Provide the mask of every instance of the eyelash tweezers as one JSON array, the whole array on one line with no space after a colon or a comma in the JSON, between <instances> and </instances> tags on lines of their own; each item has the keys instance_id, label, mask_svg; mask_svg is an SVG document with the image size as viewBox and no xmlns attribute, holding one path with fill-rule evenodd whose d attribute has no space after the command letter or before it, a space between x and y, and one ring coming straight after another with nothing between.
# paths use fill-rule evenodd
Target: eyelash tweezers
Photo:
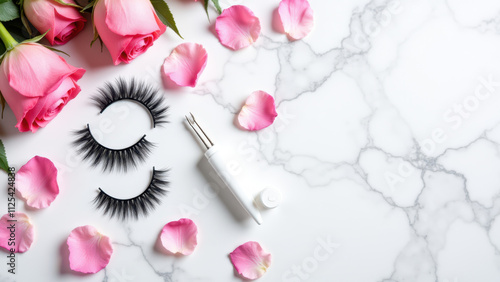
<instances>
[{"instance_id":1,"label":"eyelash tweezers","mask_svg":"<svg viewBox=\"0 0 500 282\"><path fill-rule=\"evenodd\" d=\"M210 164L227 186L247 213L260 225L263 221L260 212L256 207L253 200L246 192L244 188L233 176L226 168L227 163L224 159L218 152L220 152L205 132L200 126L191 112L191 119L185 116L190 126L207 149L204 154Z\"/></svg>"}]
</instances>

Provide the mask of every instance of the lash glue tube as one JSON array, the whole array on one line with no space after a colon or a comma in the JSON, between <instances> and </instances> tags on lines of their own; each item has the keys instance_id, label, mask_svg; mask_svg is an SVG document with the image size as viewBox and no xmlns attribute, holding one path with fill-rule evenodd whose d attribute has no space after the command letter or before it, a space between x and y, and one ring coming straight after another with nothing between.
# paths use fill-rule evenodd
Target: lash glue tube
<instances>
[{"instance_id":1,"label":"lash glue tube","mask_svg":"<svg viewBox=\"0 0 500 282\"><path fill-rule=\"evenodd\" d=\"M241 205L252 218L260 225L263 221L260 212L254 204L253 198L248 195L245 190L243 186L233 176L230 171L228 171L226 166L227 162L225 160L218 149L218 147L214 145L205 152L205 156L210 164L216 172L236 198Z\"/></svg>"}]
</instances>

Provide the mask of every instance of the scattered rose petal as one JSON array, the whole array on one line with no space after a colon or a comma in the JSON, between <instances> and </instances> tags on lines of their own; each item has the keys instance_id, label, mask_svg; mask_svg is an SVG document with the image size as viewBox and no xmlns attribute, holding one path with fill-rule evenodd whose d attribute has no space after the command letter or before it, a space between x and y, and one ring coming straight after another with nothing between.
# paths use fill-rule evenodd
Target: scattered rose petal
<instances>
[{"instance_id":1,"label":"scattered rose petal","mask_svg":"<svg viewBox=\"0 0 500 282\"><path fill-rule=\"evenodd\" d=\"M283 25L283 29L286 34L291 38L295 40L301 39L307 35L312 29L314 24L313 15L313 11L308 1L306 0L282 0L279 5L279 13L281 21Z\"/></svg>"},{"instance_id":2,"label":"scattered rose petal","mask_svg":"<svg viewBox=\"0 0 500 282\"><path fill-rule=\"evenodd\" d=\"M165 85L169 85L173 83L176 86L186 86L195 87L198 79L206 66L208 54L202 45L194 43L184 43L179 45L178 45L166 59L162 67L162 75Z\"/></svg>"},{"instance_id":3,"label":"scattered rose petal","mask_svg":"<svg viewBox=\"0 0 500 282\"><path fill-rule=\"evenodd\" d=\"M233 265L238 273L243 277L247 279L253 280L259 278L265 274L271 263L271 254L264 251L258 242L250 241L243 244L238 247L230 254L230 258Z\"/></svg>"},{"instance_id":4,"label":"scattered rose petal","mask_svg":"<svg viewBox=\"0 0 500 282\"><path fill-rule=\"evenodd\" d=\"M10 252L11 249L13 249L15 253L23 253L27 251L33 243L34 237L34 228L28 216L21 212L15 212L11 213L4 214L0 219L0 246ZM14 231L15 236L13 241L8 240L12 238L11 231ZM9 242L13 242L15 243L9 246ZM10 220L17 220L15 221L8 221ZM13 217L9 216L13 214ZM15 228L12 228L13 224Z\"/></svg>"},{"instance_id":5,"label":"scattered rose petal","mask_svg":"<svg viewBox=\"0 0 500 282\"><path fill-rule=\"evenodd\" d=\"M260 21L249 8L241 5L234 5L224 10L217 19L215 25L215 29L222 45L234 50L238 50L249 46L255 42L258 38L261 30Z\"/></svg>"},{"instance_id":6,"label":"scattered rose petal","mask_svg":"<svg viewBox=\"0 0 500 282\"><path fill-rule=\"evenodd\" d=\"M57 169L49 159L39 156L35 156L24 165L19 170L16 174L16 184L17 190L22 198L26 201L27 205L34 208L39 209L48 207L52 203L59 193L59 189L57 181Z\"/></svg>"},{"instance_id":7,"label":"scattered rose petal","mask_svg":"<svg viewBox=\"0 0 500 282\"><path fill-rule=\"evenodd\" d=\"M267 127L272 124L277 116L274 99L271 95L263 91L255 91L248 97L238 116L238 121L241 127L251 131L259 130Z\"/></svg>"},{"instance_id":8,"label":"scattered rose petal","mask_svg":"<svg viewBox=\"0 0 500 282\"><path fill-rule=\"evenodd\" d=\"M164 248L170 252L174 254L179 253L183 255L190 255L194 250L197 244L197 233L198 233L196 224L192 220L185 218L181 218L180 220L167 223L163 228L160 236L161 242Z\"/></svg>"},{"instance_id":9,"label":"scattered rose petal","mask_svg":"<svg viewBox=\"0 0 500 282\"><path fill-rule=\"evenodd\" d=\"M107 266L110 260L113 250L109 237L99 233L95 227L88 225L78 227L72 230L67 240L67 244L69 249L69 258L70 268L74 271L85 273L95 273L101 270Z\"/></svg>"}]
</instances>

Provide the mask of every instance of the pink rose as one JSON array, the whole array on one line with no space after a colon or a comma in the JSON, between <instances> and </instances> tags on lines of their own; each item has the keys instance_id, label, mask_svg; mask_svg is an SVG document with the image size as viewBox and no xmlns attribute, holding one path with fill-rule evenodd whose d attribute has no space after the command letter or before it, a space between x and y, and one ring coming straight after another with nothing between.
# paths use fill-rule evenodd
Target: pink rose
<instances>
[{"instance_id":1,"label":"pink rose","mask_svg":"<svg viewBox=\"0 0 500 282\"><path fill-rule=\"evenodd\" d=\"M53 0L24 0L24 12L30 23L42 34L48 31L45 38L47 38L51 45L57 44L58 45L64 44L77 35L83 28L86 20L78 11L75 7L60 4ZM67 3L75 4L74 0L62 0Z\"/></svg>"},{"instance_id":2,"label":"pink rose","mask_svg":"<svg viewBox=\"0 0 500 282\"><path fill-rule=\"evenodd\" d=\"M148 49L159 36L165 32L166 27L158 17L150 1L151 0L98 0L93 12L94 24L102 40L108 49L112 57L114 64L117 65L121 62L128 63Z\"/></svg>"},{"instance_id":3,"label":"pink rose","mask_svg":"<svg viewBox=\"0 0 500 282\"><path fill-rule=\"evenodd\" d=\"M80 88L76 83L84 74L85 70L71 66L60 56L41 45L36 43L23 43L6 53L0 66L0 91L17 118L16 126L21 132L30 131L34 132L45 126L61 111L64 106L80 92Z\"/></svg>"}]
</instances>

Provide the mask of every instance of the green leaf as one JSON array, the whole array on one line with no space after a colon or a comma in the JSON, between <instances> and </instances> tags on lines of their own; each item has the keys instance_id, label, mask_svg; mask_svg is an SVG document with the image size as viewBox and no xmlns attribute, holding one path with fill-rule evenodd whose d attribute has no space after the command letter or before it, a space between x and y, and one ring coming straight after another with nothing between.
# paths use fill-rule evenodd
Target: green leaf
<instances>
[{"instance_id":1,"label":"green leaf","mask_svg":"<svg viewBox=\"0 0 500 282\"><path fill-rule=\"evenodd\" d=\"M0 169L4 170L5 172L9 173L9 167L6 154L4 145L2 141L0 139Z\"/></svg>"},{"instance_id":2,"label":"green leaf","mask_svg":"<svg viewBox=\"0 0 500 282\"><path fill-rule=\"evenodd\" d=\"M10 21L20 17L19 8L12 0L6 0L8 1L1 2L0 5L0 21L4 22L6 21Z\"/></svg>"},{"instance_id":3,"label":"green leaf","mask_svg":"<svg viewBox=\"0 0 500 282\"><path fill-rule=\"evenodd\" d=\"M204 0L204 9L206 13L208 19L210 22L210 19L208 11L208 4L209 0Z\"/></svg>"},{"instance_id":4,"label":"green leaf","mask_svg":"<svg viewBox=\"0 0 500 282\"><path fill-rule=\"evenodd\" d=\"M92 41L91 42L90 47L92 47L95 42L95 41L99 40L101 47L101 53L103 50L103 42L98 32L96 27L95 26L94 24L94 36Z\"/></svg>"},{"instance_id":5,"label":"green leaf","mask_svg":"<svg viewBox=\"0 0 500 282\"><path fill-rule=\"evenodd\" d=\"M86 10L87 10L94 7L94 1L90 1L89 3L80 10L80 12L86 12Z\"/></svg>"},{"instance_id":6,"label":"green leaf","mask_svg":"<svg viewBox=\"0 0 500 282\"><path fill-rule=\"evenodd\" d=\"M48 32L48 30L43 34L41 34L32 38L28 39L25 40L20 43L35 43L41 40Z\"/></svg>"},{"instance_id":7,"label":"green leaf","mask_svg":"<svg viewBox=\"0 0 500 282\"><path fill-rule=\"evenodd\" d=\"M67 3L61 0L53 0L56 2L62 5L74 7L80 9L82 9L82 7L76 4L71 3Z\"/></svg>"},{"instance_id":8,"label":"green leaf","mask_svg":"<svg viewBox=\"0 0 500 282\"><path fill-rule=\"evenodd\" d=\"M31 36L33 33L31 29L30 24L26 17L23 8L21 11L21 17L20 17L24 27Z\"/></svg>"},{"instance_id":9,"label":"green leaf","mask_svg":"<svg viewBox=\"0 0 500 282\"><path fill-rule=\"evenodd\" d=\"M71 56L67 53L61 50L54 48L50 46L43 45L43 46L52 51L57 52L64 54L69 57Z\"/></svg>"},{"instance_id":10,"label":"green leaf","mask_svg":"<svg viewBox=\"0 0 500 282\"><path fill-rule=\"evenodd\" d=\"M162 22L173 30L179 37L183 38L180 34L176 26L176 24L172 14L169 7L165 1L163 0L151 0L151 2L156 11L158 16Z\"/></svg>"},{"instance_id":11,"label":"green leaf","mask_svg":"<svg viewBox=\"0 0 500 282\"><path fill-rule=\"evenodd\" d=\"M95 41L99 40L101 49L101 53L103 50L103 42L99 34L94 22L94 12L92 12L91 17L92 18L93 32L94 36L90 44L90 47L92 47L95 42ZM91 5L91 7L95 7L95 6L99 0L93 0L89 2L89 3L82 11L89 8Z\"/></svg>"},{"instance_id":12,"label":"green leaf","mask_svg":"<svg viewBox=\"0 0 500 282\"><path fill-rule=\"evenodd\" d=\"M219 0L212 0L213 3L216 8L217 11L220 15L222 12L222 10L219 4Z\"/></svg>"},{"instance_id":13,"label":"green leaf","mask_svg":"<svg viewBox=\"0 0 500 282\"><path fill-rule=\"evenodd\" d=\"M87 4L88 5L86 5L79 11L82 13L91 8L94 8L97 3L100 0L89 0Z\"/></svg>"}]
</instances>

